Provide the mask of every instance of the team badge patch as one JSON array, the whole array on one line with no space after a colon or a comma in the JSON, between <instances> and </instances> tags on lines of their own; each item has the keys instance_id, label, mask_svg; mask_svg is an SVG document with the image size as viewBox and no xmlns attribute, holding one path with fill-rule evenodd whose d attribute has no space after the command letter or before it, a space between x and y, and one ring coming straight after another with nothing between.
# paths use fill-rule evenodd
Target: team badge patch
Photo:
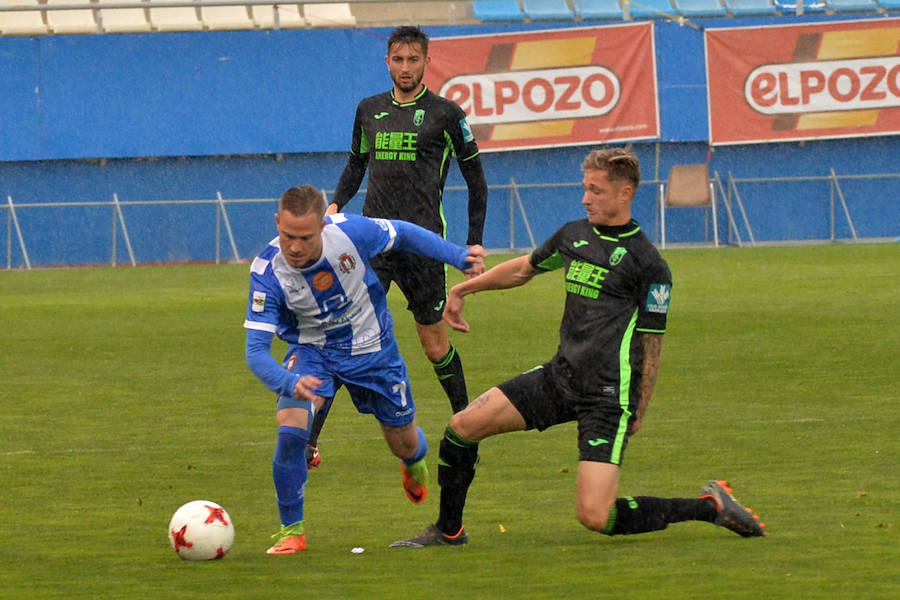
<instances>
[{"instance_id":1,"label":"team badge patch","mask_svg":"<svg viewBox=\"0 0 900 600\"><path fill-rule=\"evenodd\" d=\"M646 305L646 311L656 313L667 314L670 301L670 294L671 284L653 283L650 287Z\"/></svg>"},{"instance_id":2,"label":"team badge patch","mask_svg":"<svg viewBox=\"0 0 900 600\"><path fill-rule=\"evenodd\" d=\"M297 362L297 354L292 354L288 359L285 364L285 368L289 371L293 371L295 369Z\"/></svg>"},{"instance_id":3,"label":"team badge patch","mask_svg":"<svg viewBox=\"0 0 900 600\"><path fill-rule=\"evenodd\" d=\"M613 252L610 257L610 265L614 266L618 265L625 256L627 254L627 250L619 245Z\"/></svg>"},{"instance_id":4,"label":"team badge patch","mask_svg":"<svg viewBox=\"0 0 900 600\"><path fill-rule=\"evenodd\" d=\"M459 122L463 135L464 141L468 143L474 140L474 135L468 123L466 118L462 118Z\"/></svg>"},{"instance_id":5,"label":"team badge patch","mask_svg":"<svg viewBox=\"0 0 900 600\"><path fill-rule=\"evenodd\" d=\"M425 111L422 109L417 109L414 114L413 120L415 125L418 127L422 125L424 121L425 115Z\"/></svg>"},{"instance_id":6,"label":"team badge patch","mask_svg":"<svg viewBox=\"0 0 900 600\"><path fill-rule=\"evenodd\" d=\"M259 313L264 312L265 308L266 298L266 293L259 291L254 291L252 297L251 308L252 312L256 312Z\"/></svg>"},{"instance_id":7,"label":"team badge patch","mask_svg":"<svg viewBox=\"0 0 900 600\"><path fill-rule=\"evenodd\" d=\"M346 253L342 253L339 258L339 267L343 273L348 274L355 268L356 264L354 258L350 255Z\"/></svg>"}]
</instances>

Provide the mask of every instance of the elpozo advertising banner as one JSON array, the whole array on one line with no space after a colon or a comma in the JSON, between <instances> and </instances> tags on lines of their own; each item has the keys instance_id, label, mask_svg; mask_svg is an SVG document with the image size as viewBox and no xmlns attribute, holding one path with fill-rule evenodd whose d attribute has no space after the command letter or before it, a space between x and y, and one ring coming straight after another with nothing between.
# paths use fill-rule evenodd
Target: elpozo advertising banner
<instances>
[{"instance_id":1,"label":"elpozo advertising banner","mask_svg":"<svg viewBox=\"0 0 900 600\"><path fill-rule=\"evenodd\" d=\"M429 45L430 63L424 80L431 89L463 107L481 151L491 151L577 145L659 138L659 124L653 26L647 23L432 39Z\"/></svg>"},{"instance_id":2,"label":"elpozo advertising banner","mask_svg":"<svg viewBox=\"0 0 900 600\"><path fill-rule=\"evenodd\" d=\"M753 28L709 29L705 31L708 89L710 141L713 145L885 135L900 133L900 19L881 19Z\"/></svg>"}]
</instances>

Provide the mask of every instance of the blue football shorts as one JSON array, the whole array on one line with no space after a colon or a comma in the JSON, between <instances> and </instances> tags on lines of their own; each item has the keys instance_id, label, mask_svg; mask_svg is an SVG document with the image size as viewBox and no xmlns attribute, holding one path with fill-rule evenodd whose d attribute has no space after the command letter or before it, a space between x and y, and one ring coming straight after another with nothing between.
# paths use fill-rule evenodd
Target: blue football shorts
<instances>
[{"instance_id":1,"label":"blue football shorts","mask_svg":"<svg viewBox=\"0 0 900 600\"><path fill-rule=\"evenodd\" d=\"M289 345L283 365L286 369L301 375L312 375L322 380L322 384L315 390L316 394L325 398L333 397L342 384L346 387L358 412L373 415L382 424L395 427L406 425L412 422L415 416L415 405L413 400L406 366L399 352L396 341L392 340L389 344L376 352L353 356L346 352L329 351L309 345ZM310 402L284 396L278 396L278 409L293 407L309 408Z\"/></svg>"}]
</instances>

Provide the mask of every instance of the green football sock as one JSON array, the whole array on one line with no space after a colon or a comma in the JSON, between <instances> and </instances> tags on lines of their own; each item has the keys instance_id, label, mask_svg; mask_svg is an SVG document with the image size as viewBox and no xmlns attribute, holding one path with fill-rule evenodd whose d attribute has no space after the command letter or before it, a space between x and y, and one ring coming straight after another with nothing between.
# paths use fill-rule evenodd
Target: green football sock
<instances>
[{"instance_id":1,"label":"green football sock","mask_svg":"<svg viewBox=\"0 0 900 600\"><path fill-rule=\"evenodd\" d=\"M427 487L429 476L429 471L425 460L424 458L406 467L407 472L420 484Z\"/></svg>"}]
</instances>

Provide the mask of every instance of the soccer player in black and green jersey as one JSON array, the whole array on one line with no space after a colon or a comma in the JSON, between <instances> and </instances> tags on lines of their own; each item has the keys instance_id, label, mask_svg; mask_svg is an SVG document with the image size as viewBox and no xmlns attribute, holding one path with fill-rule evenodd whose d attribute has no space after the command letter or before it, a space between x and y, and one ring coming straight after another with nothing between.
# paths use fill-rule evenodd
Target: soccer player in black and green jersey
<instances>
[{"instance_id":1,"label":"soccer player in black and green jersey","mask_svg":"<svg viewBox=\"0 0 900 600\"><path fill-rule=\"evenodd\" d=\"M394 85L392 90L361 100L356 112L349 158L327 212L332 214L342 209L358 191L368 168L369 174L363 212L365 216L410 221L445 237L446 232L442 204L442 192L454 154L468 188L468 246L481 244L487 201L487 188L477 145L462 109L456 104L430 91L422 82L429 59L427 35L418 27L400 26L388 38L386 63ZM449 399L453 413L461 410L469 403L460 355L450 342L442 316L447 291L445 264L397 250L380 256L371 263L386 291L394 281L405 296L414 318L420 343ZM327 410L319 412L310 443L313 447ZM310 464L315 467L320 459L310 452Z\"/></svg>"},{"instance_id":2,"label":"soccer player in black and green jersey","mask_svg":"<svg viewBox=\"0 0 900 600\"><path fill-rule=\"evenodd\" d=\"M495 434L532 429L542 430L563 422L577 421L579 454L576 509L578 519L585 527L609 535L644 533L664 529L668 524L688 520L709 521L749 538L766 534L755 515L735 500L726 481L709 481L695 498L617 497L620 467L629 437L639 431L658 376L662 338L665 332L672 280L668 266L631 216L631 204L640 179L638 158L625 149L593 150L582 163L586 219L567 223L533 253L506 261L479 276L452 287L444 316L453 328L465 332L470 328L462 316L463 298L470 293L521 286L537 274L560 268L564 274L566 297L557 355L545 364L490 389L453 417L441 442L438 478L441 488L439 520L416 537L395 542L391 547L414 547L465 544L469 538L461 522L468 489L474 477L479 441Z\"/></svg>"}]
</instances>

